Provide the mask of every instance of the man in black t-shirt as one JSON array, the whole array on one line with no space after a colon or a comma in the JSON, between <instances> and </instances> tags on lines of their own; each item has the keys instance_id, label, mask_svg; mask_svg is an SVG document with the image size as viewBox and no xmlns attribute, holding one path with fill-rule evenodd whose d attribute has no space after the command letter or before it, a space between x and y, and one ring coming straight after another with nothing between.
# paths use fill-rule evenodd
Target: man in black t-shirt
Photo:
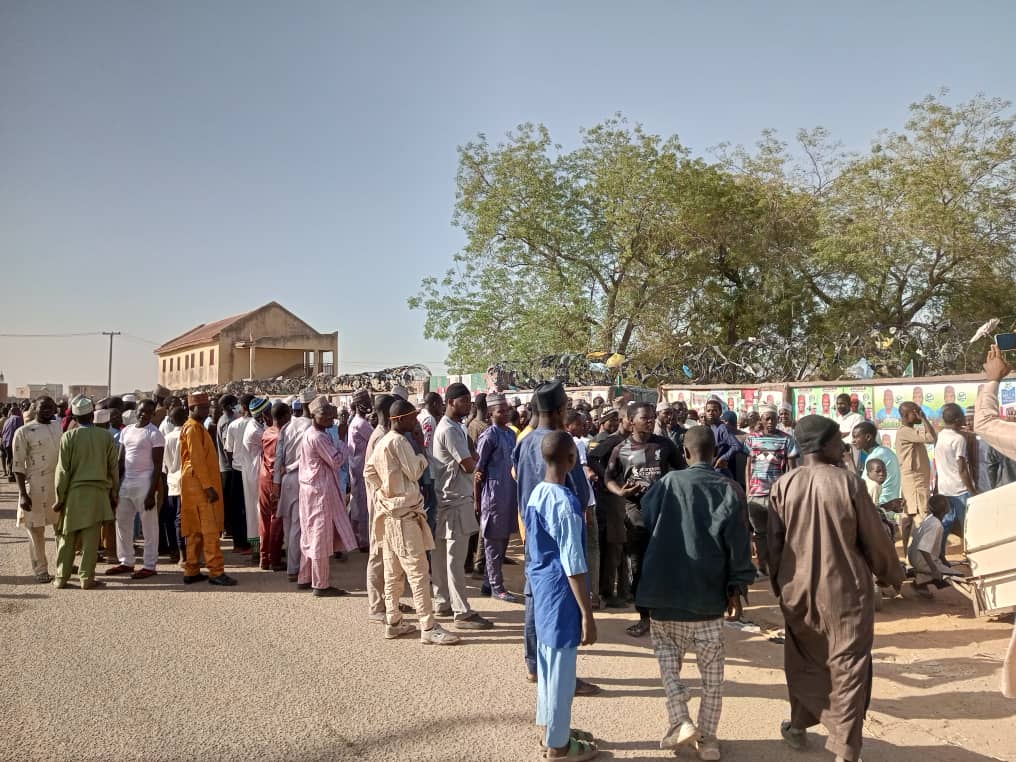
<instances>
[{"instance_id":1,"label":"man in black t-shirt","mask_svg":"<svg viewBox=\"0 0 1016 762\"><path fill-rule=\"evenodd\" d=\"M623 550L626 537L624 499L610 492L606 485L608 464L614 448L629 435L627 415L623 421L617 411L612 409L600 416L600 432L589 441L587 451L587 465L596 477L592 481L595 496L601 558L599 579L590 581L598 586L600 597L606 607L623 608L627 605L625 599L629 592Z\"/></svg>"},{"instance_id":2,"label":"man in black t-shirt","mask_svg":"<svg viewBox=\"0 0 1016 762\"><path fill-rule=\"evenodd\" d=\"M666 473L684 467L684 461L671 440L652 434L656 415L652 406L646 403L639 403L628 409L632 434L613 449L607 468L607 487L613 494L625 499L625 514L626 536L625 551L630 565L632 595L636 594L649 537L641 512L640 501L643 494ZM643 637L649 630L649 610L639 610L641 621L627 628L628 634L634 637Z\"/></svg>"}]
</instances>

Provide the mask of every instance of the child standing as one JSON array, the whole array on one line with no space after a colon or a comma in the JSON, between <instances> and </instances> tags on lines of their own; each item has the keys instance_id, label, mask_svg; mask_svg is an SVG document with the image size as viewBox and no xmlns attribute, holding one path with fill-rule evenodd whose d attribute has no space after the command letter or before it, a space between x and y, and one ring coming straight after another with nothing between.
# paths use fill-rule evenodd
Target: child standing
<instances>
[{"instance_id":1,"label":"child standing","mask_svg":"<svg viewBox=\"0 0 1016 762\"><path fill-rule=\"evenodd\" d=\"M569 473L576 465L577 451L570 434L554 430L544 437L541 450L546 466L544 481L535 487L526 505L524 518L528 561L527 574L532 590L536 626L538 691L536 724L546 727L546 759L565 759L576 762L593 758L598 752L589 735L570 730L571 707L576 681L577 646L596 643L596 627L590 603L585 542L585 512L574 493L564 486Z\"/></svg>"}]
</instances>

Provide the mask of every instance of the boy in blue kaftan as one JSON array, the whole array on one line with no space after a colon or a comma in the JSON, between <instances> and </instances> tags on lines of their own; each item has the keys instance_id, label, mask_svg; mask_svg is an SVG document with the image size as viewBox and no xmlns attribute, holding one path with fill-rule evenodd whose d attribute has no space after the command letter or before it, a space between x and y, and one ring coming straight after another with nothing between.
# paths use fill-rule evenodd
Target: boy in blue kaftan
<instances>
[{"instance_id":1,"label":"boy in blue kaftan","mask_svg":"<svg viewBox=\"0 0 1016 762\"><path fill-rule=\"evenodd\" d=\"M575 690L577 646L595 643L596 629L590 604L585 535L585 511L575 494L564 485L577 457L575 445L567 432L555 431L547 434L541 447L546 466L545 478L532 492L525 509L524 520L527 534L528 576L532 591L536 622L538 683L537 724L546 726L547 758L588 759L596 753L596 747L583 735L570 730L571 706Z\"/></svg>"}]
</instances>

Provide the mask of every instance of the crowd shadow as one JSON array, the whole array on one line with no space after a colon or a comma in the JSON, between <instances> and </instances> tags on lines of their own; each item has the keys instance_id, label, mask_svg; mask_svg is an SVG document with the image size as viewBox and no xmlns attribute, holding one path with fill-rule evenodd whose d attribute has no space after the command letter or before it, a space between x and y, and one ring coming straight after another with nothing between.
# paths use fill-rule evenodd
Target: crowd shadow
<instances>
[{"instance_id":1,"label":"crowd shadow","mask_svg":"<svg viewBox=\"0 0 1016 762\"><path fill-rule=\"evenodd\" d=\"M865 739L862 750L862 758L867 762L953 762L997 762L997 758L988 756L956 746L943 744L936 746L897 746L878 739ZM731 740L721 739L721 749L724 762L783 762L790 759L806 762L813 760L831 760L832 756L824 750L824 738L812 737L810 747L801 753L790 750L782 740L774 739ZM628 760L654 760L675 759L673 753L639 741L614 744L604 741L599 744L602 751L600 757L605 759L618 758L613 752L636 752L637 756L624 756ZM684 758L693 759L693 754L688 753Z\"/></svg>"},{"instance_id":2,"label":"crowd shadow","mask_svg":"<svg viewBox=\"0 0 1016 762\"><path fill-rule=\"evenodd\" d=\"M932 630L914 631L880 634L876 633L874 645L875 649L894 647L907 650L928 649L941 649L943 645ZM1007 641L1011 636L1011 625L999 622L996 627L973 630L966 629L962 631L964 640L969 643L992 641Z\"/></svg>"}]
</instances>

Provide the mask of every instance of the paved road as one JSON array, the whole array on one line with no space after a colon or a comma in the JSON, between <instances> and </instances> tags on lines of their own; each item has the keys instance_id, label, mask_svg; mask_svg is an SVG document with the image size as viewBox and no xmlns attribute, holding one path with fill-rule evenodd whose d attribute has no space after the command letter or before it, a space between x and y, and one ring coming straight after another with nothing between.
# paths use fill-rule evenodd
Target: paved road
<instances>
[{"instance_id":1,"label":"paved road","mask_svg":"<svg viewBox=\"0 0 1016 762\"><path fill-rule=\"evenodd\" d=\"M356 593L348 598L320 599L295 591L283 575L237 565L239 557L227 552L228 571L240 580L238 588L183 587L180 572L166 563L149 581L112 581L108 589L92 591L32 584L23 533L14 527L14 491L3 483L0 500L0 758L6 760L396 760L538 760L533 686L525 682L521 655L522 607L476 598L475 606L497 623L494 630L470 635L460 647L424 647L415 639L384 641L380 626L367 624L362 582L363 556L332 564L336 583ZM890 602L879 618L875 655L877 677L863 759L899 762L975 762L1016 759L1016 704L998 694L998 671L1011 625L972 618L968 604L951 590L932 603L915 600L908 589L906 598ZM605 688L600 697L576 699L573 725L595 731L607 758L650 760L671 758L657 747L665 725L665 706L656 663L646 641L634 641L623 633L634 613L600 614L600 643L580 650L579 673ZM821 731L813 733L813 751L792 754L778 739L778 722L787 715L781 647L766 638L781 622L771 596L757 585L745 617L764 625L760 634L727 629L726 701L720 731L725 761L827 760ZM519 568L512 567L508 580L519 589Z\"/></svg>"}]
</instances>

